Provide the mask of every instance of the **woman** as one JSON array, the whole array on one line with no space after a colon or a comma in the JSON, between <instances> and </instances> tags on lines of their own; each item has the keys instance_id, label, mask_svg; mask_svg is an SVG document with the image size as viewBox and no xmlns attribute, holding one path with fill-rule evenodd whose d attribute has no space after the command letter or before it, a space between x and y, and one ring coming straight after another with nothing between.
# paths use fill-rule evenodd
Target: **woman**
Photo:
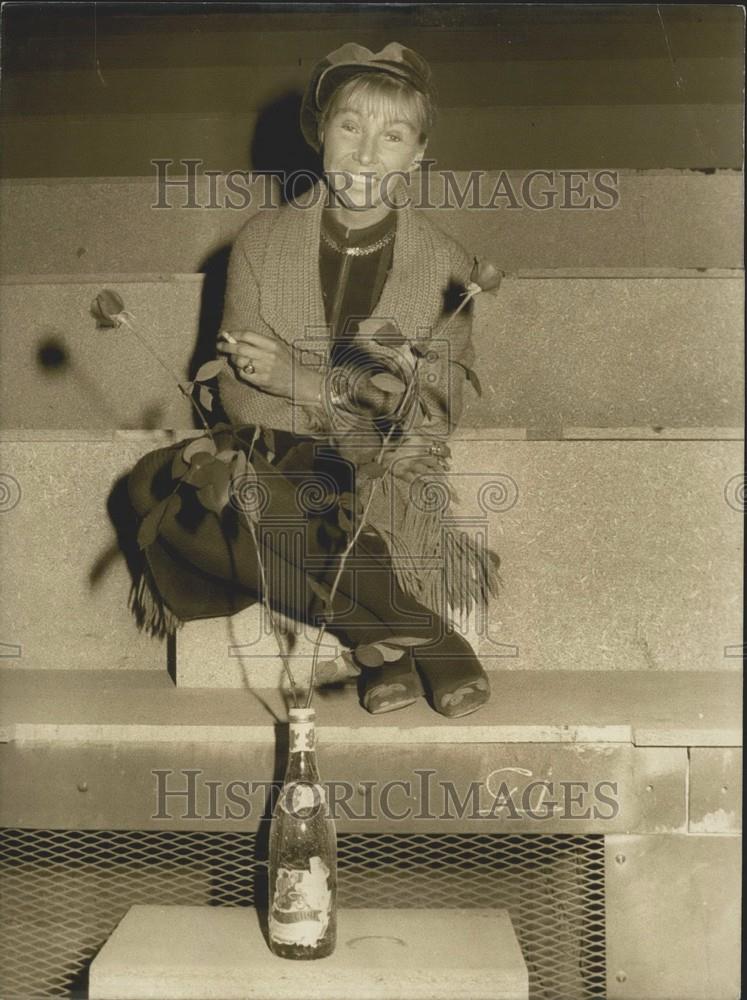
<instances>
[{"instance_id":1,"label":"woman","mask_svg":"<svg viewBox=\"0 0 747 1000\"><path fill-rule=\"evenodd\" d=\"M392 42L377 54L351 42L334 51L314 68L302 105L301 125L308 142L323 153L324 177L301 201L253 216L241 231L232 250L218 356L227 361L217 378L221 401L232 426L246 426L247 444L257 425L274 430L255 442L251 458L266 487L264 513L259 516L273 569L261 586L251 534L208 515L197 522L184 511L163 517L156 541L147 549L149 584L171 629L191 618L231 613L263 597L287 616L310 622L319 611L317 583L331 584L347 537L338 527L339 508L304 511L304 552L291 558L272 521L297 511L298 476L334 483L338 495L355 494L368 504L365 529L357 539L354 565L342 576L329 630L352 649L397 635L420 639L398 660L373 668L362 665L363 705L372 714L400 709L425 693L435 711L452 718L473 712L489 699L489 680L471 648L448 624L448 608L467 607L496 591L498 557L476 546L450 519L446 438L460 417L465 368L473 363L469 310L453 313L470 278L471 261L459 245L406 205L402 180L420 165L434 114L429 67L414 51ZM144 457L130 476L130 496L142 516L173 489L170 471L174 447ZM375 486L363 477L377 458L387 471Z\"/></svg>"}]
</instances>

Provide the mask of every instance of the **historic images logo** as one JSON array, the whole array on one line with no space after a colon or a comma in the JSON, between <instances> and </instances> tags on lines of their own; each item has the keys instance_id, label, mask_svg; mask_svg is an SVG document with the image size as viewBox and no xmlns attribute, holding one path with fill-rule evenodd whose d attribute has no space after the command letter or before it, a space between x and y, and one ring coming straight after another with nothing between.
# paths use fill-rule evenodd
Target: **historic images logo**
<instances>
[{"instance_id":1,"label":"historic images logo","mask_svg":"<svg viewBox=\"0 0 747 1000\"><path fill-rule=\"evenodd\" d=\"M483 779L460 785L450 780L437 780L435 769L414 769L412 777L387 781L371 780L362 781L332 780L316 784L295 782L291 792L283 792L283 807L305 819L310 810L325 807L332 819L405 821L422 820L457 821L469 820L542 821L614 820L619 813L618 782L611 780L584 781L537 778L529 768L503 767L491 770ZM202 768L176 770L156 769L151 771L154 781L155 809L151 819L170 820L240 821L270 815L283 788L282 783L244 779L212 780L205 777Z\"/></svg>"},{"instance_id":2,"label":"historic images logo","mask_svg":"<svg viewBox=\"0 0 747 1000\"><path fill-rule=\"evenodd\" d=\"M423 160L423 168L413 178L399 170L370 178L365 190L371 205L382 203L391 208L410 207L421 209L520 210L609 211L620 205L619 172L612 170L533 170L524 172L472 170L463 172L433 169L436 160ZM151 208L212 209L246 210L251 206L260 209L273 209L288 201L301 210L316 207L321 199L337 198L344 202L353 178L333 172L327 175L335 184L317 186L318 176L309 170L256 172L242 170L222 171L206 169L200 159L184 159L179 161L184 173L174 171L175 160L155 159L150 161L155 170L155 197ZM367 207L356 202L356 208Z\"/></svg>"}]
</instances>

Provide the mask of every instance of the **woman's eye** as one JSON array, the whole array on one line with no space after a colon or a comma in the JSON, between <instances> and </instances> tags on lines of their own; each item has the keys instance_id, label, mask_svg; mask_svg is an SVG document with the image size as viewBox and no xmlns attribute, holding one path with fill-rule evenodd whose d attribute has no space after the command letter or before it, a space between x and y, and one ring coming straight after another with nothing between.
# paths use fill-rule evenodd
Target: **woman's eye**
<instances>
[{"instance_id":1,"label":"woman's eye","mask_svg":"<svg viewBox=\"0 0 747 1000\"><path fill-rule=\"evenodd\" d=\"M342 128L347 131L355 131L356 127L354 123L350 122L346 122L342 124Z\"/></svg>"},{"instance_id":2,"label":"woman's eye","mask_svg":"<svg viewBox=\"0 0 747 1000\"><path fill-rule=\"evenodd\" d=\"M386 136L388 140L394 142L401 142L402 138L399 134L395 133L390 133Z\"/></svg>"}]
</instances>

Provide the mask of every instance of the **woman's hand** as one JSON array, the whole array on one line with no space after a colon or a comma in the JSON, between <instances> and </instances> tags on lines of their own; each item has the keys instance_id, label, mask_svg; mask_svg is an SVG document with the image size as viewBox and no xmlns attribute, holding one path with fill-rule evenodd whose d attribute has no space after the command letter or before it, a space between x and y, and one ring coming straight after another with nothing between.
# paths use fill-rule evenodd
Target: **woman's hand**
<instances>
[{"instance_id":1,"label":"woman's hand","mask_svg":"<svg viewBox=\"0 0 747 1000\"><path fill-rule=\"evenodd\" d=\"M298 403L316 402L320 384L319 374L300 364L293 347L281 339L250 331L221 332L216 345L217 351L227 358L238 378L270 394L288 398Z\"/></svg>"},{"instance_id":2,"label":"woman's hand","mask_svg":"<svg viewBox=\"0 0 747 1000\"><path fill-rule=\"evenodd\" d=\"M383 457L384 464L391 467L392 474L398 478L409 484L422 477L424 481L437 481L447 484L446 474L450 471L449 461L450 451L446 443L424 435L413 434L408 436L400 445L385 450Z\"/></svg>"}]
</instances>

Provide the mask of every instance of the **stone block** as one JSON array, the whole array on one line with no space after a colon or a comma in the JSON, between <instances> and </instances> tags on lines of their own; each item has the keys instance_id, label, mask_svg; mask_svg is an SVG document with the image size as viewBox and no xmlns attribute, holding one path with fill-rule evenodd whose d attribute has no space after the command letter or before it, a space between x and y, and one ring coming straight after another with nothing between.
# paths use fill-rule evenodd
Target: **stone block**
<instances>
[{"instance_id":1,"label":"stone block","mask_svg":"<svg viewBox=\"0 0 747 1000\"><path fill-rule=\"evenodd\" d=\"M193 423L190 405L178 388L175 379L188 379L190 362L200 339L202 276L196 275L177 279L130 281L103 278L94 282L7 284L0 287L0 328L4 333L6 375L0 408L4 428L77 428L96 429L188 427ZM98 329L90 310L94 299L104 288L118 292L132 316L133 331L125 327Z\"/></svg>"},{"instance_id":2,"label":"stone block","mask_svg":"<svg viewBox=\"0 0 747 1000\"><path fill-rule=\"evenodd\" d=\"M19 668L96 670L101 669L166 669L166 643L139 632L128 606L131 578L118 536L122 478L145 451L163 445L168 436L161 432L124 435L83 435L72 432L41 432L0 441L2 497L0 508L0 546L3 556L4 583L0 614L0 634L5 662L17 663Z\"/></svg>"},{"instance_id":3,"label":"stone block","mask_svg":"<svg viewBox=\"0 0 747 1000\"><path fill-rule=\"evenodd\" d=\"M462 431L453 442L451 480L460 500L453 515L481 533L502 558L503 587L486 615L456 621L489 669L729 670L739 667L734 651L741 641L742 445L740 441L622 440L527 441ZM0 512L0 537L5 573L0 634L5 661L40 669L165 668L168 644L140 633L127 606L131 579L115 527L122 479L141 455L172 440L166 432L105 433L16 431L2 441L3 506ZM192 622L177 634L180 683L190 686L275 686L282 674L277 648L257 605L232 618ZM308 669L315 630L294 626L292 658L301 678ZM331 658L340 647L327 635L322 656Z\"/></svg>"},{"instance_id":4,"label":"stone block","mask_svg":"<svg viewBox=\"0 0 747 1000\"><path fill-rule=\"evenodd\" d=\"M744 207L743 173L739 170L719 172L719 181L713 185L707 182L717 175L697 170L642 172L637 190L642 231L637 234L642 237L643 265L650 267L743 268L743 227L738 220L743 219ZM707 192L707 207L700 199Z\"/></svg>"},{"instance_id":5,"label":"stone block","mask_svg":"<svg viewBox=\"0 0 747 1000\"><path fill-rule=\"evenodd\" d=\"M461 455L459 469L476 476L471 490L457 470L453 471L454 485L462 498L464 516L481 511L480 498L494 509L487 514L490 542L501 555L504 588L491 607L477 650L484 662L503 669L736 670L738 661L728 651L741 641L743 506L737 494L741 480L741 442L651 441L538 442L501 442L485 457L463 445L454 450Z\"/></svg>"},{"instance_id":6,"label":"stone block","mask_svg":"<svg viewBox=\"0 0 747 1000\"><path fill-rule=\"evenodd\" d=\"M504 183L516 194L516 200L496 198L493 208L478 208L489 204L499 178L498 170L483 170L477 202L451 197L450 208L439 208L444 185L436 162L425 194L422 180L411 184L413 204L425 207L430 218L461 241L469 252L495 259L506 271L575 268L742 268L742 233L741 228L742 176L739 171L653 170L615 170L621 165L610 158L605 163L617 176L617 202L611 210L575 210L562 207L565 181L558 175L552 181L532 180L530 167L547 166L544 154L526 169L506 171ZM152 208L158 201L155 167L144 177L128 177L7 179L0 182L0 258L4 275L60 275L192 273L202 269L219 248L231 242L247 218L267 202L263 178L247 185L247 196L228 191L224 174L215 179L215 197L211 197L206 177L197 177L191 208L184 189L169 188L169 210ZM453 171L455 190L468 192L469 172ZM185 178L185 170L172 151L168 177ZM542 196L542 190L553 187L559 194Z\"/></svg>"},{"instance_id":7,"label":"stone block","mask_svg":"<svg viewBox=\"0 0 747 1000\"><path fill-rule=\"evenodd\" d=\"M312 962L294 962L272 955L263 936L256 911L242 908L133 906L90 966L89 993L91 1000L242 1000L299 1000L399 1000L526 1000L528 993L527 969L506 910L485 909L341 909L338 914L338 944L332 956Z\"/></svg>"},{"instance_id":8,"label":"stone block","mask_svg":"<svg viewBox=\"0 0 747 1000\"><path fill-rule=\"evenodd\" d=\"M285 686L286 677L278 646L266 611L260 603L229 617L204 619L186 623L176 634L176 679L179 687L209 688L257 688ZM314 643L319 630L312 626L279 619L286 632L282 638L284 650L288 650L288 663L296 681L304 686L310 674ZM328 632L323 638L320 653L320 660L334 659L344 647Z\"/></svg>"},{"instance_id":9,"label":"stone block","mask_svg":"<svg viewBox=\"0 0 747 1000\"><path fill-rule=\"evenodd\" d=\"M203 259L215 249L220 237L217 214L196 209L171 210L155 208L159 197L154 167L151 178L72 178L63 181L55 178L5 181L0 186L0 206L4 232L0 242L4 274L91 275L108 273L131 274L150 272L197 272Z\"/></svg>"},{"instance_id":10,"label":"stone block","mask_svg":"<svg viewBox=\"0 0 747 1000\"><path fill-rule=\"evenodd\" d=\"M637 171L609 169L595 180L596 172L555 171L548 177L538 170L483 171L476 187L470 188L470 173L457 171L447 183L435 165L433 177L412 186L414 206L451 206L428 208L429 218L456 238L470 252L493 260L508 273L548 270L590 269L741 268L742 254L741 218L742 176L739 171L721 171L711 174L687 170ZM567 206L587 203L596 196L605 207L580 209ZM604 194L596 185L601 183L612 189L614 195ZM582 193L569 195L567 187L575 187Z\"/></svg>"},{"instance_id":11,"label":"stone block","mask_svg":"<svg viewBox=\"0 0 747 1000\"><path fill-rule=\"evenodd\" d=\"M505 280L496 296L485 295L477 301L474 337L477 370L484 390L480 399L467 387L461 427L523 426L551 436L566 426L599 427L740 427L743 423L743 351L740 333L743 325L743 282L735 278L547 278Z\"/></svg>"}]
</instances>

